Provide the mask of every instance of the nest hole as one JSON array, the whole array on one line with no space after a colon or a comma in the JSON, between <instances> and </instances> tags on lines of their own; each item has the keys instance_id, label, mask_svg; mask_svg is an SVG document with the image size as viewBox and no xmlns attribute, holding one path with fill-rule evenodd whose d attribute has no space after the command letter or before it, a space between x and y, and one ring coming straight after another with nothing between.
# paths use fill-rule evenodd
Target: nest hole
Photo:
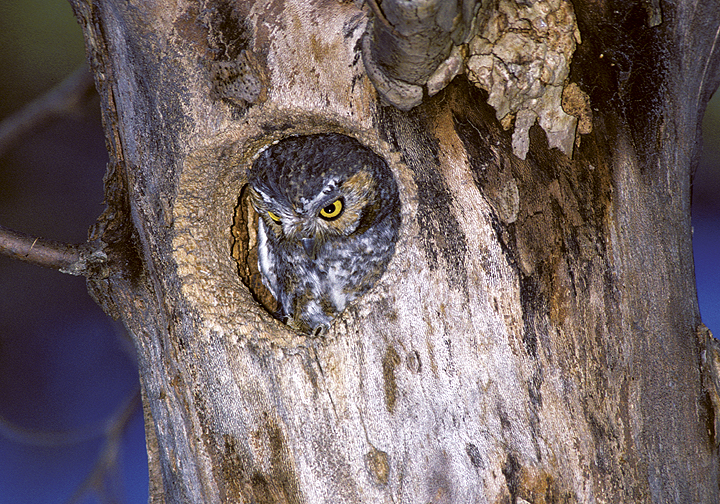
<instances>
[{"instance_id":1,"label":"nest hole","mask_svg":"<svg viewBox=\"0 0 720 504\"><path fill-rule=\"evenodd\" d=\"M272 315L278 318L279 308L278 302L263 283L261 273L258 267L258 245L256 231L258 227L259 216L250 202L248 195L248 187L246 183L241 191L235 211L233 224L231 230L233 238L232 256L236 261L239 275L242 281L248 288L254 299Z\"/></svg>"}]
</instances>

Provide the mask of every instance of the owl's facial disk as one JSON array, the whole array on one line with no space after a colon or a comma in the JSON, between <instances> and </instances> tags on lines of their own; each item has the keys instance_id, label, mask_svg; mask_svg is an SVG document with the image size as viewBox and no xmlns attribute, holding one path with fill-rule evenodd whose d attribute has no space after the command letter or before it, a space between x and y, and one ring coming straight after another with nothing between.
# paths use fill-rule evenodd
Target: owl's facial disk
<instances>
[{"instance_id":1,"label":"owl's facial disk","mask_svg":"<svg viewBox=\"0 0 720 504\"><path fill-rule=\"evenodd\" d=\"M310 198L302 197L293 202L286 193L273 197L261 187L251 187L251 200L255 209L265 222L267 227L282 241L302 243L306 250L316 250L326 241L334 237L348 236L358 229L363 213L372 202L375 195L373 179L367 171L361 170L344 181L333 179L317 194Z\"/></svg>"}]
</instances>

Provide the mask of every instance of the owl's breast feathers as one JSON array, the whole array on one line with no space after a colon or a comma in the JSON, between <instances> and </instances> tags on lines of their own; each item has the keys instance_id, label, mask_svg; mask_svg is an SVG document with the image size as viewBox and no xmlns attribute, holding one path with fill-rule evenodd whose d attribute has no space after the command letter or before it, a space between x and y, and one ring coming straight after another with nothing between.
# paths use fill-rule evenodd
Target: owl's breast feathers
<instances>
[{"instance_id":1,"label":"owl's breast feathers","mask_svg":"<svg viewBox=\"0 0 720 504\"><path fill-rule=\"evenodd\" d=\"M285 315L307 322L311 329L321 324L327 324L350 303L369 290L381 276L394 252L395 245L394 238L397 231L399 217L393 214L387 214L385 218L361 233L357 232L346 238L335 238L325 241L319 248L314 259L309 256L302 247L295 245L284 253L289 260L277 265L277 275L282 306Z\"/></svg>"}]
</instances>

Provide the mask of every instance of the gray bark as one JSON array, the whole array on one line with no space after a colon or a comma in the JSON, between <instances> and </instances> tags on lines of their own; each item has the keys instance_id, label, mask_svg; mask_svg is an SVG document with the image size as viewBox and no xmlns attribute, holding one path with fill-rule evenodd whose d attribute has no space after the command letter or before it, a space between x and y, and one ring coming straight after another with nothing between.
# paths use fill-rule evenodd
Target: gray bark
<instances>
[{"instance_id":1,"label":"gray bark","mask_svg":"<svg viewBox=\"0 0 720 504\"><path fill-rule=\"evenodd\" d=\"M106 179L107 208L90 238L104 243L108 274L89 280L89 289L107 312L124 320L136 343L146 418L152 502L362 503L575 502L719 502L718 451L715 429L718 352L699 319L694 282L690 217L691 182L704 106L718 84L720 12L715 0L664 2L635 1L459 2L453 13L446 2L358 2L289 0L281 2L73 0L100 92L111 160ZM375 287L338 317L325 335L312 339L279 323L258 303L240 277L234 249L235 209L254 154L275 140L291 135L329 131L351 134L389 161L401 192L402 233L389 268ZM514 75L531 75L534 59L502 41L523 35L572 60L559 65L564 112L560 115L558 81L548 76L531 94ZM411 37L428 46L420 64L405 64L422 53ZM478 75L489 61L498 74ZM505 96L493 87L504 74ZM522 19L523 8L544 14Z\"/></svg>"}]
</instances>

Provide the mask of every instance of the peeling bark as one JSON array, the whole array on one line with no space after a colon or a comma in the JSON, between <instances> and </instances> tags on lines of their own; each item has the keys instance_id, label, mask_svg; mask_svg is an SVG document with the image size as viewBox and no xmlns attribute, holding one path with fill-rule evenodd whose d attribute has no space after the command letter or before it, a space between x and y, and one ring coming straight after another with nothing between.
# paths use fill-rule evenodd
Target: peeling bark
<instances>
[{"instance_id":1,"label":"peeling bark","mask_svg":"<svg viewBox=\"0 0 720 504\"><path fill-rule=\"evenodd\" d=\"M527 142L525 159L517 156L518 112L513 133L500 121L492 90L477 85L466 71L471 38L502 6L522 9L532 2L450 2L230 1L180 2L73 0L100 93L111 161L106 179L106 208L90 238L102 242L109 273L89 281L89 289L106 311L126 322L137 348L146 420L153 502L359 503L576 502L719 502L717 430L717 351L701 325L694 286L690 218L691 179L704 106L719 82L718 13L714 0L688 3L573 1L574 24L581 35L566 76L554 83L572 121L586 124L570 142L556 142L546 123L524 122ZM324 132L349 134L387 160L400 189L402 223L395 255L375 287L342 313L320 339L298 333L274 319L249 291L251 247L238 247L246 217L238 201L254 156L281 137ZM420 89L418 102L394 102L395 81ZM414 60L409 34L433 45ZM433 22L413 26L403 5Z\"/></svg>"}]
</instances>

